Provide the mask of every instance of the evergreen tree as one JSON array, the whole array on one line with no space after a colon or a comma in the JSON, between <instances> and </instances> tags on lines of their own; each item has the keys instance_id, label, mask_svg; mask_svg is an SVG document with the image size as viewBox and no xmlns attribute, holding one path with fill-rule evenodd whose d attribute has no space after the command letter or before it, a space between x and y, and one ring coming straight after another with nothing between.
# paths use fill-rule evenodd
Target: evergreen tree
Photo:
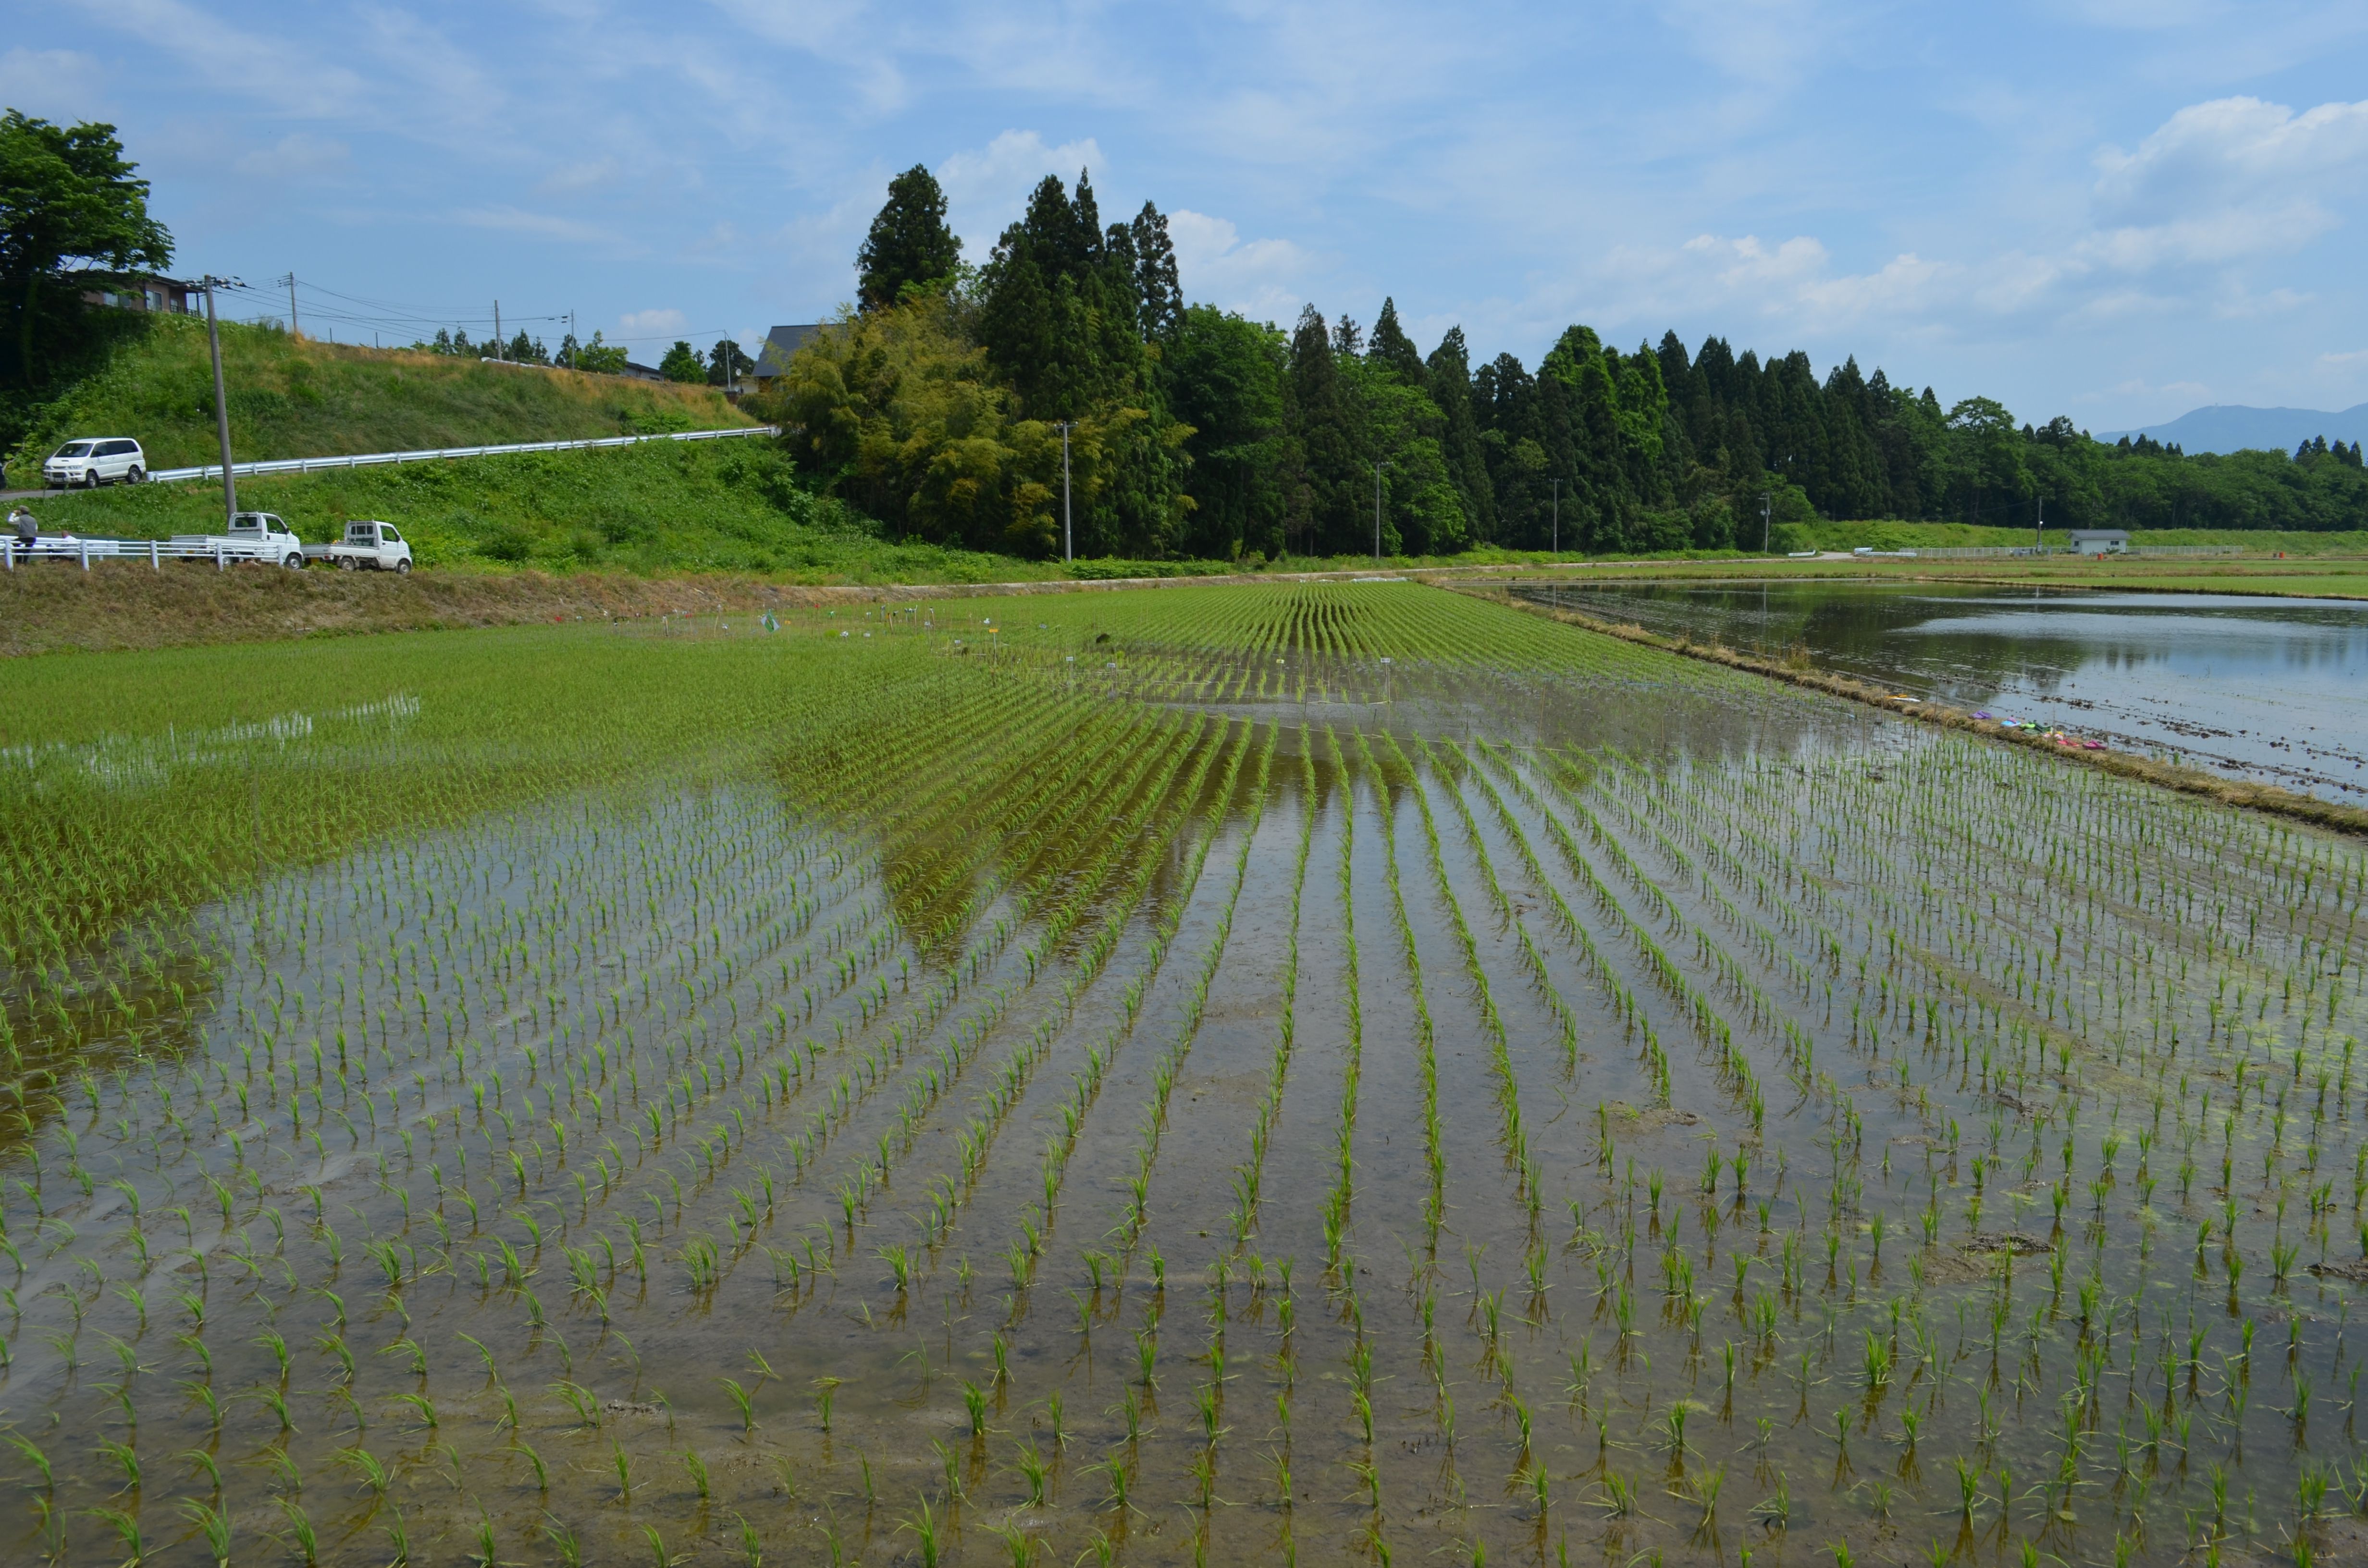
<instances>
[{"instance_id":1,"label":"evergreen tree","mask_svg":"<svg viewBox=\"0 0 2368 1568\"><path fill-rule=\"evenodd\" d=\"M1368 358L1395 374L1405 385L1424 388L1427 380L1421 357L1400 325L1393 299L1386 298L1365 350Z\"/></svg>"},{"instance_id":2,"label":"evergreen tree","mask_svg":"<svg viewBox=\"0 0 2368 1568\"><path fill-rule=\"evenodd\" d=\"M1185 309L1167 218L1148 200L1131 224L1138 301L1137 324L1145 337L1163 340L1172 335L1181 324Z\"/></svg>"},{"instance_id":3,"label":"evergreen tree","mask_svg":"<svg viewBox=\"0 0 2368 1568\"><path fill-rule=\"evenodd\" d=\"M1352 427L1331 335L1321 313L1311 304L1304 308L1292 337L1285 385L1285 417L1292 437L1292 468L1287 480L1286 523L1289 548L1303 553L1348 553L1360 544L1362 455Z\"/></svg>"},{"instance_id":4,"label":"evergreen tree","mask_svg":"<svg viewBox=\"0 0 2368 1568\"><path fill-rule=\"evenodd\" d=\"M1088 176L1081 173L1073 194L1050 176L1033 190L1022 220L1008 227L978 278L976 331L990 363L1016 392L1022 415L1038 423L1077 419L1096 466L1089 497L1076 511L1076 537L1081 551L1156 557L1171 548L1187 509L1181 477L1188 430L1170 416L1153 372L1153 358L1139 329L1139 256L1130 225L1101 229Z\"/></svg>"},{"instance_id":5,"label":"evergreen tree","mask_svg":"<svg viewBox=\"0 0 2368 1568\"><path fill-rule=\"evenodd\" d=\"M1250 550L1270 557L1283 552L1283 466L1287 447L1283 416L1283 381L1289 355L1288 342L1278 330L1205 305L1187 308L1165 349L1165 379L1174 415L1192 430L1186 446L1191 462L1183 485L1194 503L1184 544L1194 555L1228 560Z\"/></svg>"},{"instance_id":6,"label":"evergreen tree","mask_svg":"<svg viewBox=\"0 0 2368 1568\"><path fill-rule=\"evenodd\" d=\"M865 310L877 310L894 304L907 286L925 286L951 278L960 267L961 242L947 223L947 201L940 186L925 165L917 165L891 180L886 202L875 217L858 256L859 298Z\"/></svg>"},{"instance_id":7,"label":"evergreen tree","mask_svg":"<svg viewBox=\"0 0 2368 1568\"><path fill-rule=\"evenodd\" d=\"M691 383L703 381L706 378L706 367L702 356L685 340L677 340L662 359L658 367L660 373L669 381Z\"/></svg>"},{"instance_id":8,"label":"evergreen tree","mask_svg":"<svg viewBox=\"0 0 2368 1568\"><path fill-rule=\"evenodd\" d=\"M745 379L756 369L756 364L735 340L727 337L719 340L707 357L707 379L711 384L724 386Z\"/></svg>"},{"instance_id":9,"label":"evergreen tree","mask_svg":"<svg viewBox=\"0 0 2368 1568\"><path fill-rule=\"evenodd\" d=\"M1495 503L1481 432L1474 413L1474 392L1465 338L1459 324L1449 329L1426 363L1427 386L1442 417L1442 452L1446 472L1459 496L1473 540L1483 543L1497 542Z\"/></svg>"}]
</instances>

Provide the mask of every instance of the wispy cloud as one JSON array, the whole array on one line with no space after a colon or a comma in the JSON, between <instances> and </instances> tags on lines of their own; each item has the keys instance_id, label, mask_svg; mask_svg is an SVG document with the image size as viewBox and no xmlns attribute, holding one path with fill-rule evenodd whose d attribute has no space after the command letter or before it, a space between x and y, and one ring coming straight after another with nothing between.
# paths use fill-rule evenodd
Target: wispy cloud
<instances>
[{"instance_id":1,"label":"wispy cloud","mask_svg":"<svg viewBox=\"0 0 2368 1568\"><path fill-rule=\"evenodd\" d=\"M1883 0L1672 0L1555 10L1516 0L1423 7L1395 0L1235 0L1167 11L1016 0L726 0L650 12L599 0L432 8L399 0L70 0L13 17L0 94L28 111L117 121L193 265L304 275L386 299L520 298L604 322L673 298L689 322L809 320L851 292L853 255L889 176L918 162L939 173L972 258L982 259L1039 178L1089 167L1110 219L1152 199L1170 213L1189 291L1254 315L1287 321L1304 299L1368 320L1385 293L1429 340L1460 322L1476 356L1535 355L1574 319L1634 340L1667 328L1865 364L2030 408L2172 397L2188 381L2223 390L2359 376L2328 345L2368 342L2368 311L2349 251L2368 211L2368 108L2334 85L2368 80L2368 12L2352 0L2070 0L2057 7L1900 7ZM2128 406L2105 421L2135 424L2178 409Z\"/></svg>"}]
</instances>

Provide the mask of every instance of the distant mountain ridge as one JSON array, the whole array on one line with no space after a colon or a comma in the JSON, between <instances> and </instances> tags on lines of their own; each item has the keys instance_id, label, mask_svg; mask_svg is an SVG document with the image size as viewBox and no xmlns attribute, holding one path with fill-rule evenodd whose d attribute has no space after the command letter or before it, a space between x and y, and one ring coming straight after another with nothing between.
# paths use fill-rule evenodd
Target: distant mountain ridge
<instances>
[{"instance_id":1,"label":"distant mountain ridge","mask_svg":"<svg viewBox=\"0 0 2368 1568\"><path fill-rule=\"evenodd\" d=\"M2358 441L2368 437L2368 402L2337 413L2291 408L2260 408L2243 405L2214 405L2192 410L2170 422L2140 429L2098 433L2097 439L2112 442L2123 436L2146 436L2166 444L2178 444L2187 454L2225 453L2244 449L2273 449L2291 452L2302 442L2323 435L2328 440Z\"/></svg>"}]
</instances>

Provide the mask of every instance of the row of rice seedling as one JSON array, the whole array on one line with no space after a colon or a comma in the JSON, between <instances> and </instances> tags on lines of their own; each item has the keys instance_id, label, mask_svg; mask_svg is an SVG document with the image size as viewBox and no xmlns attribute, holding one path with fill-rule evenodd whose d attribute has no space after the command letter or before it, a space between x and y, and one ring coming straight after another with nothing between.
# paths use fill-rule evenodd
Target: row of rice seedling
<instances>
[{"instance_id":1,"label":"row of rice seedling","mask_svg":"<svg viewBox=\"0 0 2368 1568\"><path fill-rule=\"evenodd\" d=\"M53 824L0 845L9 885L81 878L8 939L5 1408L24 1504L10 1550L297 1562L327 1558L1208 1561L1882 1551L2157 1559L2314 1550L2361 1499L2344 1306L2368 1264L2358 846L1814 699L1408 584L1149 592L782 619L782 630L677 636L599 626L349 646L265 704L132 702L116 735L0 713ZM229 649L169 662L210 673L293 665Z\"/></svg>"}]
</instances>

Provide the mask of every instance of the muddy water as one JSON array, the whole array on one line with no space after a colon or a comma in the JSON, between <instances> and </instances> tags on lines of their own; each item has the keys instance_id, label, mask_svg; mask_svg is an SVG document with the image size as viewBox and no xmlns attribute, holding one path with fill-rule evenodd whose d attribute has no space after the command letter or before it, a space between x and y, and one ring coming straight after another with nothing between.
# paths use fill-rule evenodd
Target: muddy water
<instances>
[{"instance_id":1,"label":"muddy water","mask_svg":"<svg viewBox=\"0 0 2368 1568\"><path fill-rule=\"evenodd\" d=\"M1528 589L1589 614L1779 656L1803 653L1813 664L1933 700L2060 726L2129 748L2358 804L2368 797L2368 604L2311 599L1888 585L1775 584Z\"/></svg>"},{"instance_id":2,"label":"muddy water","mask_svg":"<svg viewBox=\"0 0 2368 1568\"><path fill-rule=\"evenodd\" d=\"M1551 677L1379 666L1321 670L1315 698L1174 696L1195 737L1140 744L1036 807L1057 833L979 807L911 847L903 813L783 796L768 778L576 797L302 873L203 916L211 982L176 1001L174 1047L106 1056L11 1169L6 1216L20 1260L5 1415L55 1467L0 1545L16 1561L56 1546L207 1561L194 1510L220 1507L241 1561L464 1561L659 1560L1016 1562L1736 1561L1945 1554L2171 1562L2203 1532L2260 1557L2298 1528L2305 1477L2352 1460L2347 1279L2359 1213L2360 852L1739 679ZM1033 950L1066 895L1080 917Z\"/></svg>"}]
</instances>

